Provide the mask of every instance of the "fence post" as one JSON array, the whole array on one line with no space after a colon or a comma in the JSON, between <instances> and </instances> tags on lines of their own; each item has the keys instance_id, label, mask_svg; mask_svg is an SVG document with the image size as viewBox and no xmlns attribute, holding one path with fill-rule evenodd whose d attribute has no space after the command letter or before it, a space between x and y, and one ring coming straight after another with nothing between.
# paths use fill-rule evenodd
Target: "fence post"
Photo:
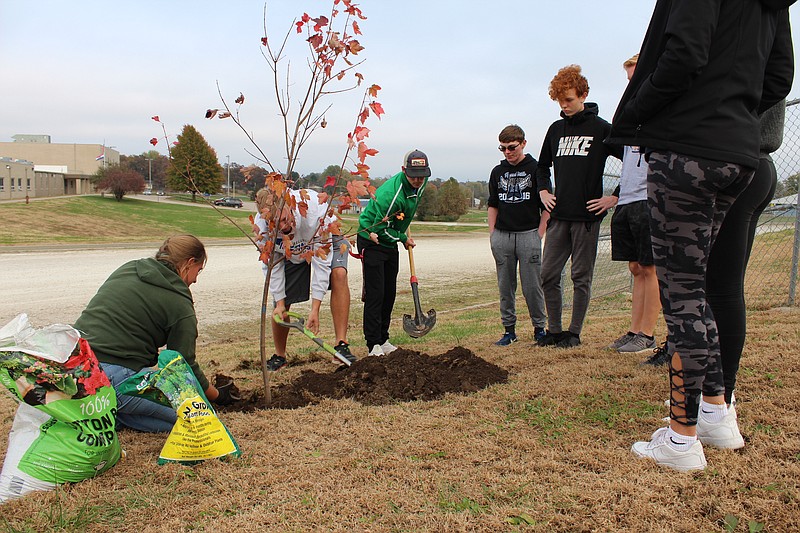
<instances>
[{"instance_id":1,"label":"fence post","mask_svg":"<svg viewBox=\"0 0 800 533\"><path fill-rule=\"evenodd\" d=\"M795 220L795 227L793 243L792 265L790 275L789 295L788 306L795 306L796 296L796 289L798 277L798 264L800 261L800 191L798 191L797 198L797 202L795 206L795 211L796 215Z\"/></svg>"}]
</instances>

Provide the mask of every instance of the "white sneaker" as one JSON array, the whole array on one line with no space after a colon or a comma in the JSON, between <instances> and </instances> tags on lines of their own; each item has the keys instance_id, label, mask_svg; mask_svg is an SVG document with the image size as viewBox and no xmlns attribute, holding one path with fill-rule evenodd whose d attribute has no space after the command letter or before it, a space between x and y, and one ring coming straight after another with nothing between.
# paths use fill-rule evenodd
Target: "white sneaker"
<instances>
[{"instance_id":1,"label":"white sneaker","mask_svg":"<svg viewBox=\"0 0 800 533\"><path fill-rule=\"evenodd\" d=\"M397 350L397 346L392 345L388 340L379 347L382 349L383 354L387 355L396 350Z\"/></svg>"},{"instance_id":2,"label":"white sneaker","mask_svg":"<svg viewBox=\"0 0 800 533\"><path fill-rule=\"evenodd\" d=\"M737 415L735 410L732 406L724 417L718 423L712 423L703 419L702 412L698 417L696 428L698 439L704 444L719 448L736 450L744 447L745 443L738 427Z\"/></svg>"},{"instance_id":3,"label":"white sneaker","mask_svg":"<svg viewBox=\"0 0 800 533\"><path fill-rule=\"evenodd\" d=\"M686 451L676 450L670 443L668 432L669 428L665 427L659 429L654 432L649 442L635 442L630 450L639 457L653 459L659 466L666 466L682 472L697 470L704 470L707 464L701 443L698 438Z\"/></svg>"},{"instance_id":4,"label":"white sneaker","mask_svg":"<svg viewBox=\"0 0 800 533\"><path fill-rule=\"evenodd\" d=\"M385 353L380 345L377 344L373 346L368 355L371 356L381 356L385 355Z\"/></svg>"}]
</instances>

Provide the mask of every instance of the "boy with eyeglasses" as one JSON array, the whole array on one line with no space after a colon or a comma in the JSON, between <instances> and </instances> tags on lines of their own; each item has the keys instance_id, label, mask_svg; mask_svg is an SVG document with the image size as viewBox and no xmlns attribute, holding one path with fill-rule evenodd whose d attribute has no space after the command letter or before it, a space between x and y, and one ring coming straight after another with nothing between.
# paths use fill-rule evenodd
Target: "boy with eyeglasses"
<instances>
[{"instance_id":1,"label":"boy with eyeglasses","mask_svg":"<svg viewBox=\"0 0 800 533\"><path fill-rule=\"evenodd\" d=\"M515 329L517 319L515 305L515 297L517 286L517 269L530 316L534 327L534 342L544 337L546 321L541 279L541 240L549 217L540 200L535 181L537 162L531 155L524 152L526 144L524 131L517 125L508 125L499 134L499 149L505 157L491 172L489 181L488 216L491 249L495 260L500 300L501 321L506 332L494 345L507 346L518 340Z\"/></svg>"},{"instance_id":2,"label":"boy with eyeglasses","mask_svg":"<svg viewBox=\"0 0 800 533\"><path fill-rule=\"evenodd\" d=\"M560 105L562 118L551 125L544 140L537 168L537 183L540 197L545 208L550 213L542 265L542 283L548 318L548 333L538 341L539 346L573 347L581 344L580 335L589 304L601 221L607 210L616 204L617 196L603 196L603 174L606 160L609 154L621 159L623 154L622 147L605 145L603 141L609 134L610 124L598 116L598 105L585 102L590 87L579 65L569 65L559 70L550 83L549 96ZM562 331L562 298L561 273L570 256L573 287L572 318L568 330ZM555 195L550 180L552 165L555 182Z\"/></svg>"}]
</instances>

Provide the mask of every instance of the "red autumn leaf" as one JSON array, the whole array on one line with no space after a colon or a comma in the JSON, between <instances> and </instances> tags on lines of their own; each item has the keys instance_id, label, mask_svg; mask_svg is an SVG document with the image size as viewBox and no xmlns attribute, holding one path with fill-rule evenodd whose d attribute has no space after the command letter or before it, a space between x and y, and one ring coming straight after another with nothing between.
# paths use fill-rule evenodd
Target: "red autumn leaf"
<instances>
[{"instance_id":1,"label":"red autumn leaf","mask_svg":"<svg viewBox=\"0 0 800 533\"><path fill-rule=\"evenodd\" d=\"M289 207L292 210L296 209L298 204L297 203L296 199L292 195L288 194L284 194L285 205ZM286 185L284 182L284 186L286 187Z\"/></svg>"},{"instance_id":2,"label":"red autumn leaf","mask_svg":"<svg viewBox=\"0 0 800 533\"><path fill-rule=\"evenodd\" d=\"M283 247L285 256L287 260L290 260L292 256L291 240L289 236L285 234L281 235L283 242Z\"/></svg>"},{"instance_id":3,"label":"red autumn leaf","mask_svg":"<svg viewBox=\"0 0 800 533\"><path fill-rule=\"evenodd\" d=\"M328 252L327 248L325 247L319 247L321 248L317 248L313 255L317 256L319 258L323 259L323 260L327 258Z\"/></svg>"},{"instance_id":4,"label":"red autumn leaf","mask_svg":"<svg viewBox=\"0 0 800 533\"><path fill-rule=\"evenodd\" d=\"M218 115L219 120L220 119L224 119L229 118L232 116L230 112L223 112Z\"/></svg>"},{"instance_id":5,"label":"red autumn leaf","mask_svg":"<svg viewBox=\"0 0 800 533\"><path fill-rule=\"evenodd\" d=\"M296 22L296 29L297 33L301 33L302 31L303 22Z\"/></svg>"},{"instance_id":6,"label":"red autumn leaf","mask_svg":"<svg viewBox=\"0 0 800 533\"><path fill-rule=\"evenodd\" d=\"M358 145L358 157L359 161L363 163L367 155L368 156L375 156L379 151L375 149L368 148L364 142L360 142Z\"/></svg>"},{"instance_id":7,"label":"red autumn leaf","mask_svg":"<svg viewBox=\"0 0 800 533\"><path fill-rule=\"evenodd\" d=\"M337 209L338 213L340 214L347 210L348 210L352 207L352 203L350 198L348 197L342 197L339 205Z\"/></svg>"},{"instance_id":8,"label":"red autumn leaf","mask_svg":"<svg viewBox=\"0 0 800 533\"><path fill-rule=\"evenodd\" d=\"M357 85L360 85L363 80L363 75L359 73L355 73L355 76L358 80Z\"/></svg>"},{"instance_id":9,"label":"red autumn leaf","mask_svg":"<svg viewBox=\"0 0 800 533\"><path fill-rule=\"evenodd\" d=\"M366 120L369 116L369 108L365 107L359 115L359 118L362 124L365 123Z\"/></svg>"},{"instance_id":10,"label":"red autumn leaf","mask_svg":"<svg viewBox=\"0 0 800 533\"><path fill-rule=\"evenodd\" d=\"M176 146L178 145L178 141L173 141L172 145Z\"/></svg>"},{"instance_id":11,"label":"red autumn leaf","mask_svg":"<svg viewBox=\"0 0 800 533\"><path fill-rule=\"evenodd\" d=\"M153 120L157 122L160 122L159 116L157 115L152 117L151 116L152 120Z\"/></svg>"},{"instance_id":12,"label":"red autumn leaf","mask_svg":"<svg viewBox=\"0 0 800 533\"><path fill-rule=\"evenodd\" d=\"M310 196L307 189L301 189L298 191L302 200L306 202L310 199Z\"/></svg>"},{"instance_id":13,"label":"red autumn leaf","mask_svg":"<svg viewBox=\"0 0 800 533\"><path fill-rule=\"evenodd\" d=\"M236 104L243 104L245 100L245 98L241 92L240 95L235 101Z\"/></svg>"},{"instance_id":14,"label":"red autumn leaf","mask_svg":"<svg viewBox=\"0 0 800 533\"><path fill-rule=\"evenodd\" d=\"M267 46L268 42L268 38L266 36L261 38L261 42L262 46Z\"/></svg>"},{"instance_id":15,"label":"red autumn leaf","mask_svg":"<svg viewBox=\"0 0 800 533\"><path fill-rule=\"evenodd\" d=\"M205 118L208 119L210 119L217 115L218 109L208 109L205 114Z\"/></svg>"},{"instance_id":16,"label":"red autumn leaf","mask_svg":"<svg viewBox=\"0 0 800 533\"><path fill-rule=\"evenodd\" d=\"M379 119L381 114L385 114L381 104L377 102L373 102L369 104L369 106Z\"/></svg>"},{"instance_id":17,"label":"red autumn leaf","mask_svg":"<svg viewBox=\"0 0 800 533\"><path fill-rule=\"evenodd\" d=\"M355 55L356 55L361 51L365 48L364 47L360 45L359 41L358 41L354 39L349 42L348 45L349 52Z\"/></svg>"},{"instance_id":18,"label":"red autumn leaf","mask_svg":"<svg viewBox=\"0 0 800 533\"><path fill-rule=\"evenodd\" d=\"M302 217L305 218L307 214L308 210L308 206L307 202L303 201L304 202L298 202L297 205L297 209Z\"/></svg>"},{"instance_id":19,"label":"red autumn leaf","mask_svg":"<svg viewBox=\"0 0 800 533\"><path fill-rule=\"evenodd\" d=\"M286 188L286 184L283 182L278 180L274 180L272 186L273 190L275 194L275 195L279 197L284 195Z\"/></svg>"},{"instance_id":20,"label":"red autumn leaf","mask_svg":"<svg viewBox=\"0 0 800 533\"><path fill-rule=\"evenodd\" d=\"M362 35L362 32L361 32L358 24L357 21L353 21L352 25L354 33L358 35Z\"/></svg>"},{"instance_id":21,"label":"red autumn leaf","mask_svg":"<svg viewBox=\"0 0 800 533\"><path fill-rule=\"evenodd\" d=\"M367 171L371 168L369 166L363 163L356 163L357 171L353 173L351 170L351 174L356 175L358 175L366 179L369 177L369 172Z\"/></svg>"},{"instance_id":22,"label":"red autumn leaf","mask_svg":"<svg viewBox=\"0 0 800 533\"><path fill-rule=\"evenodd\" d=\"M156 146L158 143L158 139L154 137L149 141L151 145Z\"/></svg>"},{"instance_id":23,"label":"red autumn leaf","mask_svg":"<svg viewBox=\"0 0 800 533\"><path fill-rule=\"evenodd\" d=\"M366 20L367 17L363 16L362 12L361 12L360 8L356 7L356 6L346 2L347 8L346 10L345 8L345 12L356 16L362 20Z\"/></svg>"},{"instance_id":24,"label":"red autumn leaf","mask_svg":"<svg viewBox=\"0 0 800 533\"><path fill-rule=\"evenodd\" d=\"M311 19L316 23L314 27L314 31L316 32L320 32L322 28L323 27L327 25L329 21L328 21L327 17L323 16L320 16L320 17L316 19Z\"/></svg>"},{"instance_id":25,"label":"red autumn leaf","mask_svg":"<svg viewBox=\"0 0 800 533\"><path fill-rule=\"evenodd\" d=\"M301 20L305 23L309 22L311 20L310 16L306 13L304 12L301 18Z\"/></svg>"},{"instance_id":26,"label":"red autumn leaf","mask_svg":"<svg viewBox=\"0 0 800 533\"><path fill-rule=\"evenodd\" d=\"M369 128L362 126L356 126L354 133L355 138L357 141L361 141L365 138L369 136L370 131Z\"/></svg>"},{"instance_id":27,"label":"red autumn leaf","mask_svg":"<svg viewBox=\"0 0 800 533\"><path fill-rule=\"evenodd\" d=\"M248 218L251 224L254 224L254 217L251 213Z\"/></svg>"},{"instance_id":28,"label":"red autumn leaf","mask_svg":"<svg viewBox=\"0 0 800 533\"><path fill-rule=\"evenodd\" d=\"M327 176L323 188L332 187L336 185L337 178L334 176Z\"/></svg>"},{"instance_id":29,"label":"red autumn leaf","mask_svg":"<svg viewBox=\"0 0 800 533\"><path fill-rule=\"evenodd\" d=\"M323 42L323 38L321 33L316 33L307 39L307 40L312 47L317 50L322 46Z\"/></svg>"},{"instance_id":30,"label":"red autumn leaf","mask_svg":"<svg viewBox=\"0 0 800 533\"><path fill-rule=\"evenodd\" d=\"M347 142L348 150L354 148L355 146L355 142L352 133L353 132L349 133L348 132L348 137Z\"/></svg>"},{"instance_id":31,"label":"red autumn leaf","mask_svg":"<svg viewBox=\"0 0 800 533\"><path fill-rule=\"evenodd\" d=\"M319 194L318 192L318 201L320 205L327 203L328 199L328 194L324 192L320 192Z\"/></svg>"},{"instance_id":32,"label":"red autumn leaf","mask_svg":"<svg viewBox=\"0 0 800 533\"><path fill-rule=\"evenodd\" d=\"M373 98L376 98L377 96L378 91L382 88L376 84L373 84L368 90L369 95Z\"/></svg>"},{"instance_id":33,"label":"red autumn leaf","mask_svg":"<svg viewBox=\"0 0 800 533\"><path fill-rule=\"evenodd\" d=\"M340 80L344 78L346 72L343 70L336 76L337 80Z\"/></svg>"},{"instance_id":34,"label":"red autumn leaf","mask_svg":"<svg viewBox=\"0 0 800 533\"><path fill-rule=\"evenodd\" d=\"M368 191L367 186L370 183L367 181L361 181L353 180L347 182L347 190L351 197L354 198L367 195Z\"/></svg>"}]
</instances>

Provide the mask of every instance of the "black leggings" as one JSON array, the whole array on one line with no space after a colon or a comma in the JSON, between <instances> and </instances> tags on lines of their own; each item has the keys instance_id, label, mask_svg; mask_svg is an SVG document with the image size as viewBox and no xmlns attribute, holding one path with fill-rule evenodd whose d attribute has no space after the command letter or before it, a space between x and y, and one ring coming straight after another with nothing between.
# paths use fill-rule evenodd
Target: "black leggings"
<instances>
[{"instance_id":1,"label":"black leggings","mask_svg":"<svg viewBox=\"0 0 800 533\"><path fill-rule=\"evenodd\" d=\"M709 257L706 276L706 296L717 325L720 347L722 368L725 386L725 401L730 404L746 334L746 312L744 294L744 279L759 217L774 196L777 180L775 166L770 158L762 158L751 182L737 198L724 219Z\"/></svg>"}]
</instances>

